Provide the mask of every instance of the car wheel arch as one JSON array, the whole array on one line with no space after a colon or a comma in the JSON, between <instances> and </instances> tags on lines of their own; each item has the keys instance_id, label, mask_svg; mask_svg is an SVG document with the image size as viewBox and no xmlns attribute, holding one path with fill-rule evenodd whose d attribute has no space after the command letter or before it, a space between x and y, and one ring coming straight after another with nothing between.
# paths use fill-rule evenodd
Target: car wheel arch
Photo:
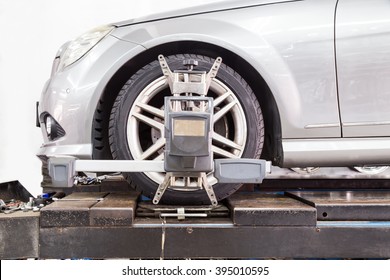
<instances>
[{"instance_id":1,"label":"car wheel arch","mask_svg":"<svg viewBox=\"0 0 390 280\"><path fill-rule=\"evenodd\" d=\"M273 161L274 165L281 165L283 157L281 139L282 135L280 117L278 107L274 97L269 87L261 75L249 62L233 52L217 45L196 41L177 41L156 46L145 51L132 58L119 68L106 85L100 97L94 114L92 128L92 144L93 148L92 155L93 159L112 159L108 141L108 121L112 106L120 89L130 76L142 67L156 59L160 53L166 56L181 53L195 53L212 57L221 56L226 64L233 66L252 88L262 108L264 117L265 133L265 141L263 151L262 158Z\"/></svg>"}]
</instances>

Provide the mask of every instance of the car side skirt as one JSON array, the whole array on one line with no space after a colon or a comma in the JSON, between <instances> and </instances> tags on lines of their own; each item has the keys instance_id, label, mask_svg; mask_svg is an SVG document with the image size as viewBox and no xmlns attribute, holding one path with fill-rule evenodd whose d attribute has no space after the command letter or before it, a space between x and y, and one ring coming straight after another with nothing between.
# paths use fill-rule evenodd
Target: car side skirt
<instances>
[{"instance_id":1,"label":"car side skirt","mask_svg":"<svg viewBox=\"0 0 390 280\"><path fill-rule=\"evenodd\" d=\"M282 141L284 156L283 167L331 166L335 167L339 166L382 165L390 165L390 138L344 138L340 139L330 138L325 139L285 139Z\"/></svg>"}]
</instances>

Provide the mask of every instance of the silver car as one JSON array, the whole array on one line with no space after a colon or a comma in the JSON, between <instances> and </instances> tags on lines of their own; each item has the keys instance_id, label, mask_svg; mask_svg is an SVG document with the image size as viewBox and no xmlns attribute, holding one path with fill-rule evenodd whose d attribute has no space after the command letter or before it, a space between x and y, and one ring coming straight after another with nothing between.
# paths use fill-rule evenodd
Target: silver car
<instances>
[{"instance_id":1,"label":"silver car","mask_svg":"<svg viewBox=\"0 0 390 280\"><path fill-rule=\"evenodd\" d=\"M212 149L215 158L264 158L281 167L386 165L390 163L390 10L390 2L386 0L259 0L255 1L228 1L134 19L97 28L62 46L54 59L52 74L44 88L39 107L39 121L45 141L38 154L42 159L50 155L72 155L82 159L131 159L162 160L165 143L163 135L164 110L163 105L164 96L171 95L157 59L158 55L164 55L171 69L181 69L185 60L197 60L197 69L208 71L216 57L222 57L223 63L216 78L212 81L208 95L214 97L214 127ZM165 177L163 173L123 174L133 187L139 189L147 196L153 197L157 187ZM164 196L164 201L170 203L208 203L208 196L202 190L186 191L169 189ZM218 183L211 173L208 179L220 201L237 190L239 185Z\"/></svg>"}]
</instances>

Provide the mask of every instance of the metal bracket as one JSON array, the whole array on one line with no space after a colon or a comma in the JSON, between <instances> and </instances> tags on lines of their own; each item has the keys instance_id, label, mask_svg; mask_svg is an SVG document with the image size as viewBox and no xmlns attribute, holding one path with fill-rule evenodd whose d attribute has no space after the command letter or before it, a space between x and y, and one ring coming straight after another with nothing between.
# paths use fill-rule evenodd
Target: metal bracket
<instances>
[{"instance_id":1,"label":"metal bracket","mask_svg":"<svg viewBox=\"0 0 390 280\"><path fill-rule=\"evenodd\" d=\"M158 204L166 190L169 186L172 176L170 173L166 173L164 180L159 186L156 191L155 195L153 199L153 204Z\"/></svg>"},{"instance_id":2,"label":"metal bracket","mask_svg":"<svg viewBox=\"0 0 390 280\"><path fill-rule=\"evenodd\" d=\"M158 58L160 65L161 68L164 75L165 76L168 78L168 82L171 81L173 81L172 76L173 78L173 74L169 67L167 62L166 61L164 56L163 55L159 55Z\"/></svg>"},{"instance_id":3,"label":"metal bracket","mask_svg":"<svg viewBox=\"0 0 390 280\"><path fill-rule=\"evenodd\" d=\"M160 217L175 217L179 220L183 220L188 217L192 217L193 218L195 217L200 218L209 216L206 214L208 213L186 213L185 210L187 210L183 207L179 207L178 209L177 207L177 213L162 213L161 212Z\"/></svg>"},{"instance_id":4,"label":"metal bracket","mask_svg":"<svg viewBox=\"0 0 390 280\"><path fill-rule=\"evenodd\" d=\"M167 79L171 92L174 96L178 96L184 93L197 94L202 96L206 96L210 86L212 79L215 78L222 62L222 57L217 57L208 73L204 71L194 71L192 67L188 70L177 70L173 72L170 69L163 55L159 55L158 58L162 71L164 75Z\"/></svg>"},{"instance_id":5,"label":"metal bracket","mask_svg":"<svg viewBox=\"0 0 390 280\"><path fill-rule=\"evenodd\" d=\"M166 190L170 187L172 179L176 178L175 177L173 173L169 172L165 176L164 180L159 186L157 190L153 199L153 204L158 204ZM206 192L210 200L212 208L218 206L218 202L212 186L208 184L207 177L205 172L201 172L198 176L201 180L201 185L202 187Z\"/></svg>"},{"instance_id":6,"label":"metal bracket","mask_svg":"<svg viewBox=\"0 0 390 280\"><path fill-rule=\"evenodd\" d=\"M206 83L207 81L207 90L208 90L211 83L211 80L216 77L219 69L222 63L222 59L221 57L217 57L213 64L213 65L210 70L207 74Z\"/></svg>"},{"instance_id":7,"label":"metal bracket","mask_svg":"<svg viewBox=\"0 0 390 280\"><path fill-rule=\"evenodd\" d=\"M211 204L214 208L215 207L218 205L217 199L216 197L212 186L208 184L207 177L206 178L206 173L201 173L202 182L205 190L211 202Z\"/></svg>"}]
</instances>

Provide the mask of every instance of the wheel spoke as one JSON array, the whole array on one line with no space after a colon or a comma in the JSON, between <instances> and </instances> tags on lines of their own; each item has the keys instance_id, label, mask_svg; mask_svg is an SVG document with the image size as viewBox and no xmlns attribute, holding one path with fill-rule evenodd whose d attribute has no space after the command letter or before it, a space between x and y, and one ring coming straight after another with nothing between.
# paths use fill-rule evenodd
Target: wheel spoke
<instances>
[{"instance_id":1,"label":"wheel spoke","mask_svg":"<svg viewBox=\"0 0 390 280\"><path fill-rule=\"evenodd\" d=\"M148 112L162 119L164 119L164 111L155 107L149 105L144 103L139 102L135 105Z\"/></svg>"},{"instance_id":2,"label":"wheel spoke","mask_svg":"<svg viewBox=\"0 0 390 280\"><path fill-rule=\"evenodd\" d=\"M214 98L213 105L214 107L218 106L220 104L230 96L232 92L231 91L227 91L227 92L220 96L215 99Z\"/></svg>"},{"instance_id":3,"label":"wheel spoke","mask_svg":"<svg viewBox=\"0 0 390 280\"><path fill-rule=\"evenodd\" d=\"M157 161L158 160L163 160L164 158L164 153L159 154L156 158L152 159Z\"/></svg>"},{"instance_id":4,"label":"wheel spoke","mask_svg":"<svg viewBox=\"0 0 390 280\"><path fill-rule=\"evenodd\" d=\"M236 149L240 151L243 149L243 146L238 144L227 138L215 132L214 131L212 139L218 142L228 146L228 147Z\"/></svg>"},{"instance_id":5,"label":"wheel spoke","mask_svg":"<svg viewBox=\"0 0 390 280\"><path fill-rule=\"evenodd\" d=\"M142 160L144 160L148 158L159 150L163 148L165 144L165 138L161 138L158 140L144 152L141 155L139 159Z\"/></svg>"},{"instance_id":6,"label":"wheel spoke","mask_svg":"<svg viewBox=\"0 0 390 280\"><path fill-rule=\"evenodd\" d=\"M133 115L136 118L140 121L144 122L146 124L150 125L150 126L160 130L162 134L164 130L164 124L157 121L151 118L136 112L134 112Z\"/></svg>"},{"instance_id":7,"label":"wheel spoke","mask_svg":"<svg viewBox=\"0 0 390 280\"><path fill-rule=\"evenodd\" d=\"M214 123L215 123L221 118L228 112L236 105L236 101L234 101L230 103L225 106L220 110L216 113L214 114L213 119Z\"/></svg>"},{"instance_id":8,"label":"wheel spoke","mask_svg":"<svg viewBox=\"0 0 390 280\"><path fill-rule=\"evenodd\" d=\"M234 154L220 148L214 145L212 146L212 150L214 153L227 158L238 158L238 156L234 155Z\"/></svg>"}]
</instances>

